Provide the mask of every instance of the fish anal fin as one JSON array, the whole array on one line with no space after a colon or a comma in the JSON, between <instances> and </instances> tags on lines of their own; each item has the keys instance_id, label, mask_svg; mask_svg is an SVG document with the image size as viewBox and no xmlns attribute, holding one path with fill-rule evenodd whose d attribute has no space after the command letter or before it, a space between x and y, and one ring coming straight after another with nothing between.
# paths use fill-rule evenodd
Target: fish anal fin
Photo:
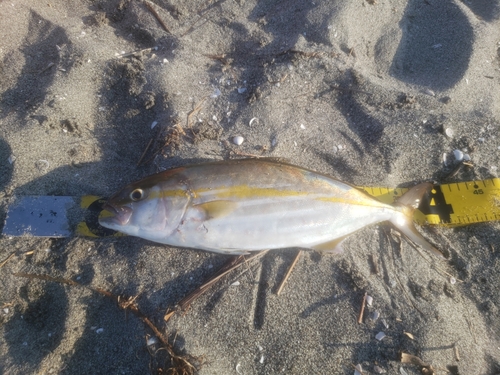
<instances>
[{"instance_id":1,"label":"fish anal fin","mask_svg":"<svg viewBox=\"0 0 500 375\"><path fill-rule=\"evenodd\" d=\"M200 204L193 206L203 211L205 215L205 219L208 220L215 218L220 218L228 215L234 211L237 207L238 203L233 201L225 200L218 200L212 201Z\"/></svg>"},{"instance_id":2,"label":"fish anal fin","mask_svg":"<svg viewBox=\"0 0 500 375\"><path fill-rule=\"evenodd\" d=\"M344 250L342 246L342 242L344 241L347 236L344 236L339 238L323 243L311 247L312 249L335 255L339 255L343 253Z\"/></svg>"}]
</instances>

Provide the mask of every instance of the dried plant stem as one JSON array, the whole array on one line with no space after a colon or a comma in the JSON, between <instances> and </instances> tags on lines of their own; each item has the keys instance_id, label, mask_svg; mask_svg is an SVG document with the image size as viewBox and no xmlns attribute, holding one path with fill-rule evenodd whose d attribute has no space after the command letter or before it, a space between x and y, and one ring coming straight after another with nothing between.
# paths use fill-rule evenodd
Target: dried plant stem
<instances>
[{"instance_id":1,"label":"dried plant stem","mask_svg":"<svg viewBox=\"0 0 500 375\"><path fill-rule=\"evenodd\" d=\"M166 25L160 16L149 1L145 0L144 1L144 3L145 5L152 14L157 20L165 31L171 34L173 34L172 33Z\"/></svg>"},{"instance_id":2,"label":"dried plant stem","mask_svg":"<svg viewBox=\"0 0 500 375\"><path fill-rule=\"evenodd\" d=\"M4 260L0 263L0 268L1 268L15 255L15 251L13 252Z\"/></svg>"},{"instance_id":3,"label":"dried plant stem","mask_svg":"<svg viewBox=\"0 0 500 375\"><path fill-rule=\"evenodd\" d=\"M361 307L360 312L358 319L358 324L361 324L363 321L363 317L366 304L367 292L365 292L364 295Z\"/></svg>"},{"instance_id":4,"label":"dried plant stem","mask_svg":"<svg viewBox=\"0 0 500 375\"><path fill-rule=\"evenodd\" d=\"M278 295L280 295L281 291L283 290L284 286L288 279L291 274L292 270L293 270L301 255L302 251L303 250L299 250L296 255L293 261L279 286L279 287L276 293Z\"/></svg>"},{"instance_id":5,"label":"dried plant stem","mask_svg":"<svg viewBox=\"0 0 500 375\"><path fill-rule=\"evenodd\" d=\"M21 272L12 274L17 277L24 277L30 279L35 279L82 287L87 288L112 300L122 309L126 311L130 311L147 325L154 333L156 335L171 358L172 366L173 367L168 370L170 374L194 375L198 369L190 362L192 361L198 360L188 355L184 356L176 354L173 347L164 335L151 321L151 320L140 311L135 301L138 296L132 297L125 297L117 295L103 289L98 288L88 287L69 279L54 277L47 275L33 274Z\"/></svg>"}]
</instances>

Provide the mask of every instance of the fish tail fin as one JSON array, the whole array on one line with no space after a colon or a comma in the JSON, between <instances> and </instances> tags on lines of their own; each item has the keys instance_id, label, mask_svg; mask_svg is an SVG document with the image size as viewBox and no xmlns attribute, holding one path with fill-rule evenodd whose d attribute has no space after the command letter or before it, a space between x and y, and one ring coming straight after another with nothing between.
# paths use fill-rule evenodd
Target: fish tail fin
<instances>
[{"instance_id":1,"label":"fish tail fin","mask_svg":"<svg viewBox=\"0 0 500 375\"><path fill-rule=\"evenodd\" d=\"M415 244L432 253L442 258L445 258L443 253L431 244L418 232L413 223L413 217L414 211L420 203L425 193L432 188L432 183L422 183L415 186L398 199L395 206L399 208L400 214L391 219L391 223L408 239Z\"/></svg>"}]
</instances>

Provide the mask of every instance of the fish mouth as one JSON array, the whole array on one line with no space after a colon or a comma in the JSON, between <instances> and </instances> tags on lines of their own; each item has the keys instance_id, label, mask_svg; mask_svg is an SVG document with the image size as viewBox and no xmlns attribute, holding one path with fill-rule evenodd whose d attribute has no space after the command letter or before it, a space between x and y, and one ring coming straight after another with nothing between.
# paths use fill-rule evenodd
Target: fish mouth
<instances>
[{"instance_id":1,"label":"fish mouth","mask_svg":"<svg viewBox=\"0 0 500 375\"><path fill-rule=\"evenodd\" d=\"M103 206L103 210L99 217L99 222L102 226L107 227L114 227L118 225L122 226L126 225L129 221L131 217L133 212L132 208L125 206L121 206L117 207L109 203L107 203Z\"/></svg>"}]
</instances>

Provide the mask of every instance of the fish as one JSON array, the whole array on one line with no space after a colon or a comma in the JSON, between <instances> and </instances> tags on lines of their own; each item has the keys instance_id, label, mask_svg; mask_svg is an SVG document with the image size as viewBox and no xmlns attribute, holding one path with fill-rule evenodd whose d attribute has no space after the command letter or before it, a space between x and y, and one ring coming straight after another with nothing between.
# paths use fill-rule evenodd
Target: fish
<instances>
[{"instance_id":1,"label":"fish","mask_svg":"<svg viewBox=\"0 0 500 375\"><path fill-rule=\"evenodd\" d=\"M370 225L388 221L410 241L426 250L442 257L442 253L425 239L413 225L413 212L425 193L433 186L429 183L421 183L410 189L393 205L382 203L352 185L337 180L324 174L296 166L267 159L241 159L211 162L166 170L125 186L107 201L99 218L100 226L155 242L176 247L197 249L226 254L246 254L255 251L289 248L303 248L341 254L343 250L342 242L350 235Z\"/></svg>"}]
</instances>

